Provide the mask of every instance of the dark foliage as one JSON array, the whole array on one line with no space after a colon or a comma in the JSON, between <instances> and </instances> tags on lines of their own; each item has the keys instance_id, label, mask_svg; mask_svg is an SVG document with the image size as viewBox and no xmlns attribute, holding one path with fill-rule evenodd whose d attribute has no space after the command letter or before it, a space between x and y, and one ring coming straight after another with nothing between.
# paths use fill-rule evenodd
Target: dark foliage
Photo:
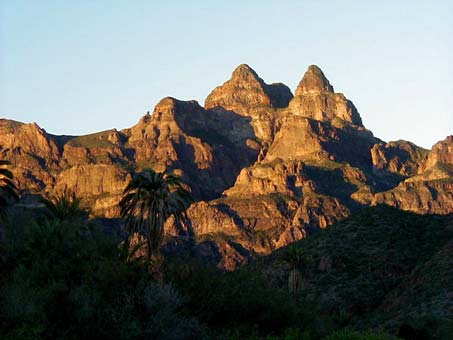
<instances>
[{"instance_id":1,"label":"dark foliage","mask_svg":"<svg viewBox=\"0 0 453 340\"><path fill-rule=\"evenodd\" d=\"M46 208L46 214L49 219L57 219L61 221L68 220L72 220L79 219L86 216L86 212L81 206L82 200L75 193L68 190L64 190L63 192L41 198L41 202L43 203Z\"/></svg>"},{"instance_id":2,"label":"dark foliage","mask_svg":"<svg viewBox=\"0 0 453 340\"><path fill-rule=\"evenodd\" d=\"M12 201L16 201L19 199L18 190L16 186L13 181L14 175L6 168L10 163L4 160L0 160L0 219L5 219L6 213L8 207Z\"/></svg>"},{"instance_id":3,"label":"dark foliage","mask_svg":"<svg viewBox=\"0 0 453 340\"><path fill-rule=\"evenodd\" d=\"M345 327L383 329L396 335L400 327L406 323L420 334L425 334L426 339L451 339L451 309L448 302L453 278L453 269L451 262L453 251L453 241L452 216L420 215L385 206L378 206L364 209L330 228L290 246L303 252L312 259L305 267L302 298L317 301L321 310L336 319L338 327ZM284 264L287 253L282 249L261 262L260 268L271 274L267 278L280 288L286 286L290 266Z\"/></svg>"},{"instance_id":4,"label":"dark foliage","mask_svg":"<svg viewBox=\"0 0 453 340\"><path fill-rule=\"evenodd\" d=\"M178 339L194 339L203 336L204 329L196 320L179 314L181 297L169 286L155 284L151 281L141 261L125 261L121 258L117 240L101 235L91 225L55 220L38 223L33 221L25 228L22 236L14 239L8 237L1 243L0 312L0 338L5 339L171 339L175 333Z\"/></svg>"},{"instance_id":5,"label":"dark foliage","mask_svg":"<svg viewBox=\"0 0 453 340\"><path fill-rule=\"evenodd\" d=\"M180 221L184 216L185 211L192 201L191 193L184 185L181 178L172 174L156 172L150 169L148 169L136 175L126 187L122 198L120 202L121 216L125 221L126 229L131 235L137 233L145 238L147 245L147 250L148 260L155 255L159 255L160 247L164 237L164 223L170 216L174 217L176 221Z\"/></svg>"},{"instance_id":6,"label":"dark foliage","mask_svg":"<svg viewBox=\"0 0 453 340\"><path fill-rule=\"evenodd\" d=\"M167 276L190 299L188 305L200 318L211 326L216 328L229 327L244 327L248 325L257 326L268 331L281 329L290 325L294 319L296 308L284 290L276 290L269 286L262 275L257 272L240 269L234 272L223 272L217 269L190 260L185 262L175 263L168 270Z\"/></svg>"},{"instance_id":7,"label":"dark foliage","mask_svg":"<svg viewBox=\"0 0 453 340\"><path fill-rule=\"evenodd\" d=\"M435 252L444 246L451 234L442 225L444 218L417 216L380 207L367 210L336 226L337 230L323 232L280 252L259 263L231 272L226 272L200 263L190 257L169 259L164 265L165 282L156 282L141 259L132 260L127 249L120 245L121 241L98 231L94 225L81 219L41 218L37 220L29 216L15 216L13 225L0 244L0 339L158 339L222 339L277 340L320 339L370 340L393 339L388 334L342 329L345 325L376 329L386 325L375 323L388 315L379 310L377 302L410 275L420 275L414 268L434 256L431 275L437 279L436 273L449 268L441 260L450 252ZM447 339L452 330L449 325L434 315L434 319L412 319L401 331L427 335L431 339ZM307 282L297 296L289 293L286 283L288 271L295 267L300 267ZM415 276L421 286L416 290L420 294L436 294L438 286L423 286L422 276ZM337 257L328 269L318 269L319 260L327 254ZM370 268L365 256L371 256L376 260ZM367 316L359 315L360 311L368 311ZM418 252L410 252L416 243ZM278 278L276 274L281 273L281 289ZM445 282L440 282L439 287L445 286ZM393 252L395 246L401 252ZM421 271L429 270L420 266Z\"/></svg>"}]
</instances>

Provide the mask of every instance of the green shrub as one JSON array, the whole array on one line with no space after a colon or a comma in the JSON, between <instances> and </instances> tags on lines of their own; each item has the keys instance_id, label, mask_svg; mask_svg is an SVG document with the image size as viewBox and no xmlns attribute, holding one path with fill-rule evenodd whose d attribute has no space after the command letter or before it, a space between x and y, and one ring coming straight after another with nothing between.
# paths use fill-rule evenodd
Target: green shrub
<instances>
[{"instance_id":1,"label":"green shrub","mask_svg":"<svg viewBox=\"0 0 453 340\"><path fill-rule=\"evenodd\" d=\"M185 262L174 263L167 271L166 278L174 283L177 288L189 299L187 305L190 311L199 317L201 321L206 322L212 329L235 329L250 333L253 329L257 329L261 332L279 332L297 321L297 310L296 305L285 289L276 289L270 286L263 275L259 272L251 269L239 269L233 272L224 272L190 260Z\"/></svg>"},{"instance_id":2,"label":"green shrub","mask_svg":"<svg viewBox=\"0 0 453 340\"><path fill-rule=\"evenodd\" d=\"M86 223L73 223L57 220L45 221L41 223L31 221L15 243L16 250L3 258L2 275L0 279L0 338L7 339L165 339L175 333L177 339L203 338L204 330L203 326L191 317L181 313L183 299L173 288L154 284L141 261L125 261L120 255L119 240L104 235ZM11 240L7 238L0 248L7 250Z\"/></svg>"},{"instance_id":3,"label":"green shrub","mask_svg":"<svg viewBox=\"0 0 453 340\"><path fill-rule=\"evenodd\" d=\"M388 334L382 333L362 332L351 330L345 329L347 330L335 331L324 340L397 340L397 338Z\"/></svg>"}]
</instances>

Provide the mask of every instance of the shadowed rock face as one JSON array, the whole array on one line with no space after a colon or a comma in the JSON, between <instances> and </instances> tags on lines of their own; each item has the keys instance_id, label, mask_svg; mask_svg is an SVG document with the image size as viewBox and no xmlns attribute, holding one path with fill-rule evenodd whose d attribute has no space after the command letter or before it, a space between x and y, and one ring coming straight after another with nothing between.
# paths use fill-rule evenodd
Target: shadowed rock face
<instances>
[{"instance_id":1,"label":"shadowed rock face","mask_svg":"<svg viewBox=\"0 0 453 340\"><path fill-rule=\"evenodd\" d=\"M278 124L278 118L277 109L287 107L293 96L290 90L286 85L279 83L268 85L246 64L242 64L237 67L232 74L231 78L222 85L215 88L205 100L205 108L218 114L223 114L227 111L249 118L253 131L253 137L257 138L261 141L263 145L268 145L272 140L276 130L276 124Z\"/></svg>"},{"instance_id":2,"label":"shadowed rock face","mask_svg":"<svg viewBox=\"0 0 453 340\"><path fill-rule=\"evenodd\" d=\"M423 164L429 151L419 147L412 143L405 141L398 141L396 142L391 142L386 144L382 143L374 145L371 150L371 154L373 166L377 172L381 171L408 177L416 175Z\"/></svg>"},{"instance_id":3,"label":"shadowed rock face","mask_svg":"<svg viewBox=\"0 0 453 340\"><path fill-rule=\"evenodd\" d=\"M10 161L18 185L23 193L40 193L70 188L78 193L96 216L118 217L118 201L125 186L135 173L149 167L157 171L171 171L183 177L190 186L196 201L188 210L189 224L183 227L167 222L169 234L195 237L199 242L193 252L209 258L223 268L232 269L259 254L265 254L309 235L320 228L325 228L363 206L381 203L420 213L448 214L453 212L453 136L448 137L427 151L407 141L383 143L364 127L357 109L343 94L337 93L320 69L313 65L307 69L293 96L288 87L280 83L268 85L246 64L237 67L228 81L213 90L202 107L195 101L182 101L169 97L162 99L151 114L147 113L132 127L121 131L109 130L83 136L52 136L35 124L25 124L4 119L0 119L0 158Z\"/></svg>"},{"instance_id":4,"label":"shadowed rock face","mask_svg":"<svg viewBox=\"0 0 453 340\"><path fill-rule=\"evenodd\" d=\"M272 83L274 84L266 85L266 90L270 98L272 106L276 108L283 108L287 107L290 101L293 97L293 95L290 89L285 85L281 83Z\"/></svg>"},{"instance_id":5,"label":"shadowed rock face","mask_svg":"<svg viewBox=\"0 0 453 340\"><path fill-rule=\"evenodd\" d=\"M159 171L171 170L182 176L191 187L196 199L211 199L221 194L228 187L232 185L241 168L254 161L258 153L258 144L253 140L254 134L249 119L229 111L224 111L211 113L205 110L194 101L188 102L179 101L173 98L165 98L159 102L151 116L145 116L136 126L124 131L128 138L128 145L134 152L134 160L138 170L149 167Z\"/></svg>"}]
</instances>

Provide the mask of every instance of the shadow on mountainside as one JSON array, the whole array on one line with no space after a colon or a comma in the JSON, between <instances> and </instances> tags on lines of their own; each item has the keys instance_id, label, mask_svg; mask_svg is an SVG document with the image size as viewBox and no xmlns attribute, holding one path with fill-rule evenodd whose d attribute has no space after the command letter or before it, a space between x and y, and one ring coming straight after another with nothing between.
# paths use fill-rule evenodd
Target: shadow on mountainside
<instances>
[{"instance_id":1,"label":"shadow on mountainside","mask_svg":"<svg viewBox=\"0 0 453 340\"><path fill-rule=\"evenodd\" d=\"M187 182L194 190L195 199L211 200L219 197L225 190L233 185L240 171L255 162L259 153L260 146L256 141L256 137L251 122L251 118L242 116L232 111L221 109L199 111L189 117L175 115L176 120L183 129L185 134L190 137L194 137L209 145L213 156L211 167L203 165L205 155L184 136L180 136L179 140L175 145L175 149L178 155L178 161L171 168L181 167L185 173ZM254 147L250 146L251 140Z\"/></svg>"},{"instance_id":2,"label":"shadow on mountainside","mask_svg":"<svg viewBox=\"0 0 453 340\"><path fill-rule=\"evenodd\" d=\"M420 215L384 205L366 208L322 231L289 246L301 249L311 260L304 274L304 283L303 298L318 301L322 310L343 320L344 326L364 328L377 328L384 329L396 335L401 325L409 325L415 329L428 332L429 336L425 339L448 339L449 320L453 317L451 306L453 271L451 265L451 256L453 248L453 215ZM257 265L268 274L269 278L276 286L286 287L289 269L282 265L281 258L285 251L284 247L257 261Z\"/></svg>"}]
</instances>

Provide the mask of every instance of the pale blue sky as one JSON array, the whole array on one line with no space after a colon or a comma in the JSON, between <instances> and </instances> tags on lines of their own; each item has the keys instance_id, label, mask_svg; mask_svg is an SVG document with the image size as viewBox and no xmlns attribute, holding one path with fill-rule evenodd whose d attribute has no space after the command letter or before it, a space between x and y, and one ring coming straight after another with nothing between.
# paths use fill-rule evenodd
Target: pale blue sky
<instances>
[{"instance_id":1,"label":"pale blue sky","mask_svg":"<svg viewBox=\"0 0 453 340\"><path fill-rule=\"evenodd\" d=\"M170 96L185 100L194 99L202 103L212 89L228 79L237 64L248 63L267 83L282 81L294 90L308 65L315 64L320 66L338 92L342 92L356 104L365 124L376 136L385 140L407 139L427 148L453 132L453 1L264 1L88 1L40 1L0 0L0 116L26 122L36 122L52 134L81 134L113 128L126 128L134 124L163 97Z\"/></svg>"}]
</instances>

